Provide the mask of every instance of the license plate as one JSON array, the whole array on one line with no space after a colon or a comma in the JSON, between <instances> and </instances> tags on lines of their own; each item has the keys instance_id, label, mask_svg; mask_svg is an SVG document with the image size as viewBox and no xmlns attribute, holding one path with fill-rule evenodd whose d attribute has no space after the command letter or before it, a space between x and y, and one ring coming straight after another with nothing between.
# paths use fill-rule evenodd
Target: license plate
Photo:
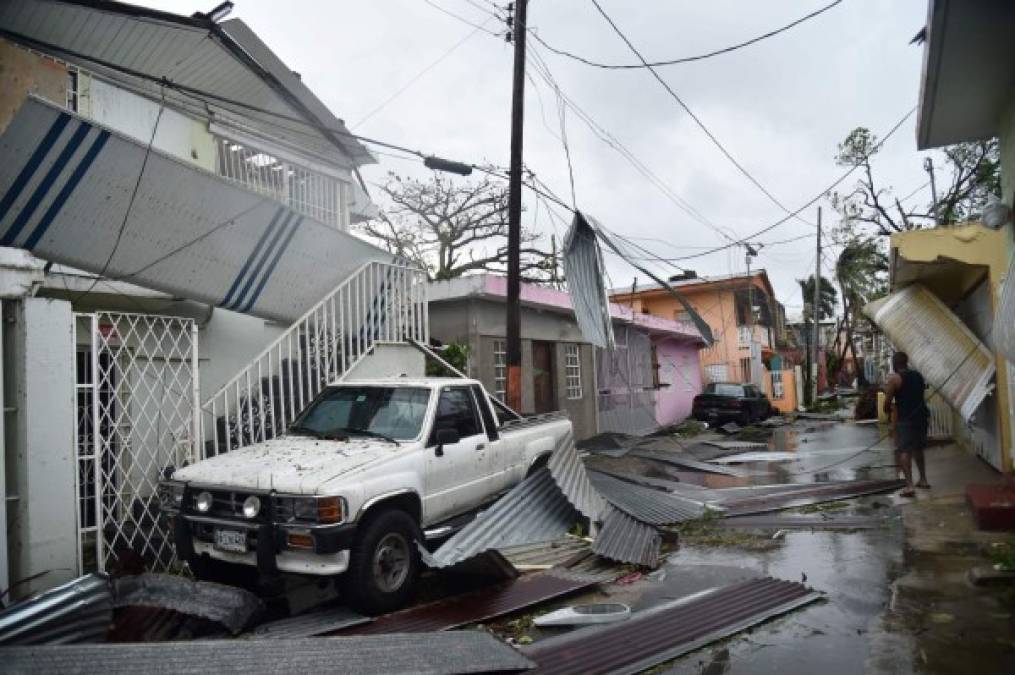
<instances>
[{"instance_id":1,"label":"license plate","mask_svg":"<svg viewBox=\"0 0 1015 675\"><path fill-rule=\"evenodd\" d=\"M247 543L246 532L226 529L215 529L215 548L225 551L243 553L247 551Z\"/></svg>"}]
</instances>

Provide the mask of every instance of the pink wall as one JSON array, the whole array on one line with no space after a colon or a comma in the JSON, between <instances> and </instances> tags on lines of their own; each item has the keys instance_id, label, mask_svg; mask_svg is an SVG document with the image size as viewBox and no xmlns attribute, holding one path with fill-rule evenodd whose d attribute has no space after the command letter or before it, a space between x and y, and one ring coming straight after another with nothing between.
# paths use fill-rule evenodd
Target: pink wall
<instances>
[{"instance_id":1,"label":"pink wall","mask_svg":"<svg viewBox=\"0 0 1015 675\"><path fill-rule=\"evenodd\" d=\"M666 385L657 390L656 413L657 423L663 427L678 423L690 416L693 398L700 392L702 386L699 353L699 346L697 342L663 337L654 339L659 367L659 380L661 385Z\"/></svg>"}]
</instances>

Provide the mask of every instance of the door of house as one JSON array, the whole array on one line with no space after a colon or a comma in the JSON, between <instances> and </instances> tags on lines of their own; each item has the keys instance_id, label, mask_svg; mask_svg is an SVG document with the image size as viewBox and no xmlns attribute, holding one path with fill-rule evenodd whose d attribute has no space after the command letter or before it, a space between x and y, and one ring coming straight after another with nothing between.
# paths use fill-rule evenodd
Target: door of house
<instances>
[{"instance_id":1,"label":"door of house","mask_svg":"<svg viewBox=\"0 0 1015 675\"><path fill-rule=\"evenodd\" d=\"M554 372L553 343L549 342L534 341L532 344L533 372L534 412L539 413L551 412L557 409L554 387Z\"/></svg>"}]
</instances>

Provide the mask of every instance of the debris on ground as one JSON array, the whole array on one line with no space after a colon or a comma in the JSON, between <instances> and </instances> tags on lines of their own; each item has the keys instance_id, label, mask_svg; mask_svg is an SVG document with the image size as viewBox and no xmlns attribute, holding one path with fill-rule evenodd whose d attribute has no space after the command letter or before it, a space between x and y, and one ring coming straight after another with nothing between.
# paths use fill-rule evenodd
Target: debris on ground
<instances>
[{"instance_id":1,"label":"debris on ground","mask_svg":"<svg viewBox=\"0 0 1015 675\"><path fill-rule=\"evenodd\" d=\"M258 596L243 589L223 584L193 581L181 576L166 574L146 574L115 579L112 584L115 607L145 607L171 610L181 614L200 617L222 625L235 635L239 633L247 626L265 609Z\"/></svg>"},{"instance_id":2,"label":"debris on ground","mask_svg":"<svg viewBox=\"0 0 1015 675\"><path fill-rule=\"evenodd\" d=\"M103 642L112 622L113 606L113 595L109 579L105 575L91 574L74 580L45 592L36 597L21 602L0 612L0 645L35 645Z\"/></svg>"},{"instance_id":3,"label":"debris on ground","mask_svg":"<svg viewBox=\"0 0 1015 675\"><path fill-rule=\"evenodd\" d=\"M613 623L626 620L631 616L631 610L628 605L621 603L591 603L575 605L559 609L537 617L532 621L537 627L556 626L571 626Z\"/></svg>"}]
</instances>

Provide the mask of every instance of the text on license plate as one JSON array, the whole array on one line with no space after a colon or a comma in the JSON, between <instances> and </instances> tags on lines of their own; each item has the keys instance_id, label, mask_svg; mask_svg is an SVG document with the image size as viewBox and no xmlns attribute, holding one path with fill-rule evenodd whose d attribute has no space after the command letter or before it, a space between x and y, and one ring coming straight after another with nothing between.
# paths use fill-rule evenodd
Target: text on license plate
<instances>
[{"instance_id":1,"label":"text on license plate","mask_svg":"<svg viewBox=\"0 0 1015 675\"><path fill-rule=\"evenodd\" d=\"M247 545L246 532L227 529L215 529L215 547L221 550L233 552L247 552Z\"/></svg>"}]
</instances>

